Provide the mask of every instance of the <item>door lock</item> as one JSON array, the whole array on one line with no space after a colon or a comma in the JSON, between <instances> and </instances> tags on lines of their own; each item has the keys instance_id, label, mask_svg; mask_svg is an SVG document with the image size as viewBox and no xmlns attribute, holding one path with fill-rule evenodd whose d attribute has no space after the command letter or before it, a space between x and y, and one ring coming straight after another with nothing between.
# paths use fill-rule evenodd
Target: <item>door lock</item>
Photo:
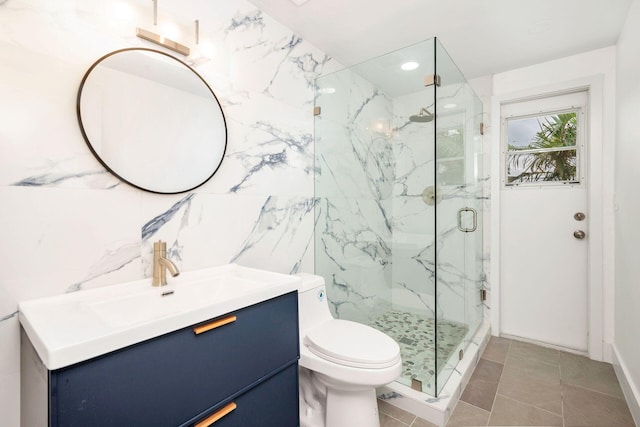
<instances>
[{"instance_id":1,"label":"door lock","mask_svg":"<svg viewBox=\"0 0 640 427\"><path fill-rule=\"evenodd\" d=\"M573 236L577 239L584 239L586 235L584 231L580 230L576 230L578 231L574 231Z\"/></svg>"}]
</instances>

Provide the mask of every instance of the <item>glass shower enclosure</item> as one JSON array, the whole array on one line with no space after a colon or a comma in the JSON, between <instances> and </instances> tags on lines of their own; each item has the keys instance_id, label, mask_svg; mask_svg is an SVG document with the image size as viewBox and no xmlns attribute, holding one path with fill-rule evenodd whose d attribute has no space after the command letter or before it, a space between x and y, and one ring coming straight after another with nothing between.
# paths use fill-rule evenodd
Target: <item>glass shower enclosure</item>
<instances>
[{"instance_id":1,"label":"glass shower enclosure","mask_svg":"<svg viewBox=\"0 0 640 427\"><path fill-rule=\"evenodd\" d=\"M334 317L365 323L388 334L400 344L403 363L401 383L434 396L441 391L482 320L482 231L481 134L482 104L438 40L434 38L319 78L316 82L315 127L315 195L316 199L315 270L327 281L327 295Z\"/></svg>"}]
</instances>

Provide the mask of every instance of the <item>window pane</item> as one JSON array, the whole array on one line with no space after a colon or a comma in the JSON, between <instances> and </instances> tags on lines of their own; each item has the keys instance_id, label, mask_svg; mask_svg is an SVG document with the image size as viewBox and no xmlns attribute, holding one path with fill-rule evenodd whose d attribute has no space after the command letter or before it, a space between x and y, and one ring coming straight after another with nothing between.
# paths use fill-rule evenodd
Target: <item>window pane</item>
<instances>
[{"instance_id":1,"label":"window pane","mask_svg":"<svg viewBox=\"0 0 640 427\"><path fill-rule=\"evenodd\" d=\"M506 163L507 173L506 185L511 185L523 183L534 183L547 181L577 183L579 174L577 167L578 150L577 141L578 116L576 111L568 111L563 113L553 114L546 113L532 117L507 119L508 142Z\"/></svg>"},{"instance_id":2,"label":"window pane","mask_svg":"<svg viewBox=\"0 0 640 427\"><path fill-rule=\"evenodd\" d=\"M552 181L577 182L577 151L574 149L570 150L552 151L541 153L524 153L510 152L507 157L507 185L512 185L522 183L526 183Z\"/></svg>"},{"instance_id":3,"label":"window pane","mask_svg":"<svg viewBox=\"0 0 640 427\"><path fill-rule=\"evenodd\" d=\"M508 120L508 150L545 148L575 146L576 142L577 119L576 112L569 112L555 115L544 115L533 117L514 119Z\"/></svg>"}]
</instances>

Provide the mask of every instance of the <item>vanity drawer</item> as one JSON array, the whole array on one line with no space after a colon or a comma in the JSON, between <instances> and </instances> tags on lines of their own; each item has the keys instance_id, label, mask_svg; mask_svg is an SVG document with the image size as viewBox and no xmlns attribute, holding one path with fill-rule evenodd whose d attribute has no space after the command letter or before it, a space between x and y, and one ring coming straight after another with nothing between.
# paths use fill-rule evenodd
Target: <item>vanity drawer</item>
<instances>
[{"instance_id":1,"label":"vanity drawer","mask_svg":"<svg viewBox=\"0 0 640 427\"><path fill-rule=\"evenodd\" d=\"M176 426L211 408L214 403L222 401L288 365L298 360L298 329L297 292L292 292L213 320L225 319L221 326L199 333L194 332L195 327L207 325L208 322L179 330L73 366L50 372L50 418L52 426L110 426L139 425Z\"/></svg>"},{"instance_id":2,"label":"vanity drawer","mask_svg":"<svg viewBox=\"0 0 640 427\"><path fill-rule=\"evenodd\" d=\"M245 393L231 400L226 401L192 422L188 423L181 427L244 427L248 426L255 427L296 427L299 423L298 376L298 364L293 364Z\"/></svg>"}]
</instances>

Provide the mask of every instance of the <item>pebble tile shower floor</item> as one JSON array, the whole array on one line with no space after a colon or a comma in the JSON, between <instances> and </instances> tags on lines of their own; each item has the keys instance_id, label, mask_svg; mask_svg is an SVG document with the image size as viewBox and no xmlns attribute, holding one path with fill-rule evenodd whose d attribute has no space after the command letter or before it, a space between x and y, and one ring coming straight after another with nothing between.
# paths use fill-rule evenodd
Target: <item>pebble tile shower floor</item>
<instances>
[{"instance_id":1,"label":"pebble tile shower floor","mask_svg":"<svg viewBox=\"0 0 640 427\"><path fill-rule=\"evenodd\" d=\"M469 330L465 325L450 321L438 320L437 339L434 344L436 324L435 319L408 312L394 311L386 311L377 317L371 322L371 326L385 333L398 342L401 352L403 369L401 376L406 379L417 379L427 386L435 373L436 345L437 349L438 370L442 370L446 362L459 345Z\"/></svg>"}]
</instances>

